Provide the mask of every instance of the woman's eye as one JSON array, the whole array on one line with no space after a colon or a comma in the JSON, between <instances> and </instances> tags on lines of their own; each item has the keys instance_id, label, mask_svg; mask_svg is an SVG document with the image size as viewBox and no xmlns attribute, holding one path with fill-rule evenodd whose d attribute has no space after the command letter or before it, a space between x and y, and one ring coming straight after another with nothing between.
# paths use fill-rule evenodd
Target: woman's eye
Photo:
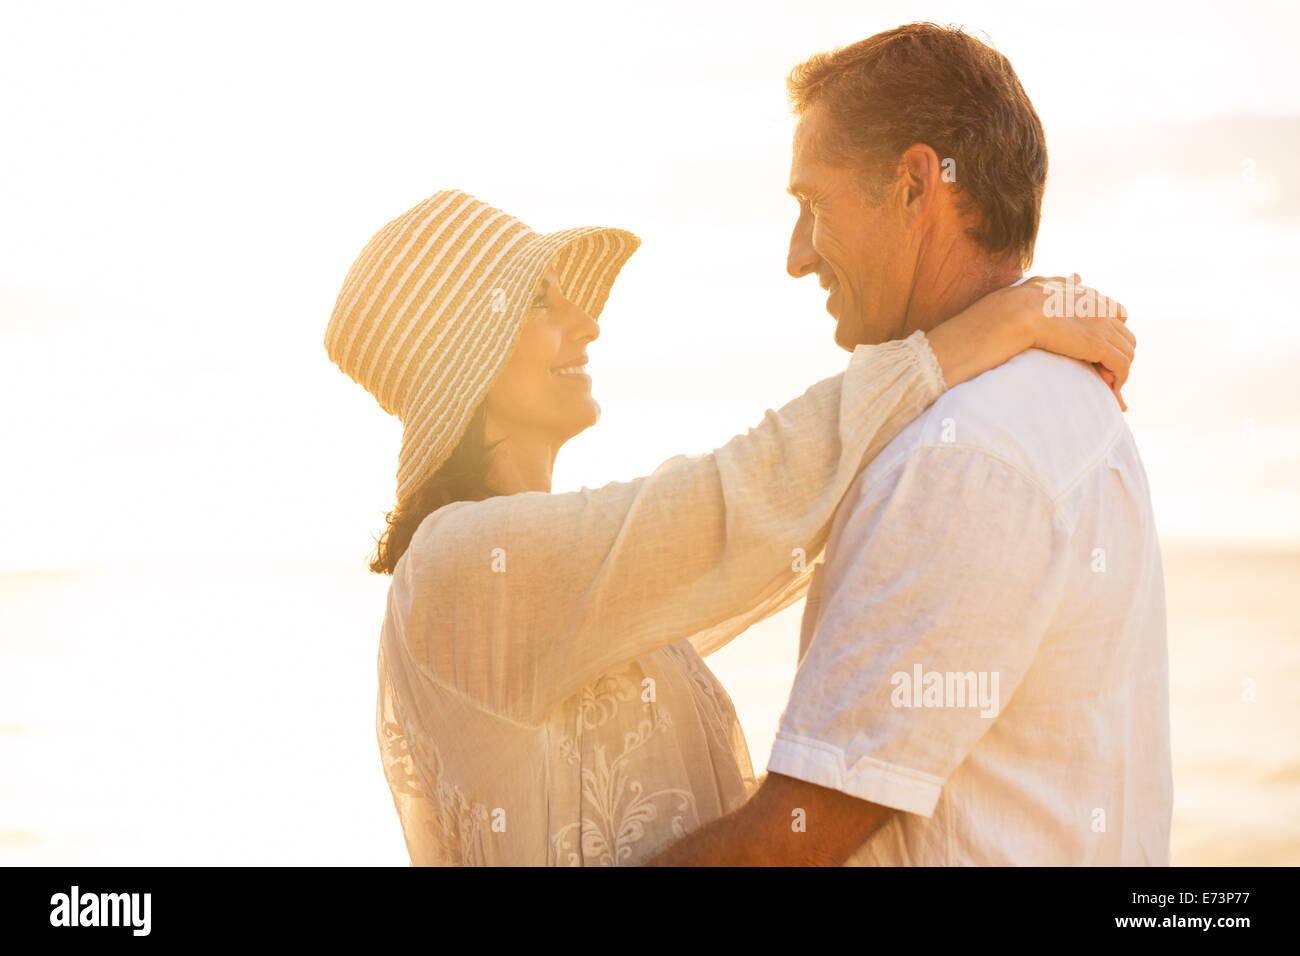
<instances>
[{"instance_id":1,"label":"woman's eye","mask_svg":"<svg viewBox=\"0 0 1300 956\"><path fill-rule=\"evenodd\" d=\"M542 309L547 307L544 294L538 294L534 299L530 307L534 309Z\"/></svg>"}]
</instances>

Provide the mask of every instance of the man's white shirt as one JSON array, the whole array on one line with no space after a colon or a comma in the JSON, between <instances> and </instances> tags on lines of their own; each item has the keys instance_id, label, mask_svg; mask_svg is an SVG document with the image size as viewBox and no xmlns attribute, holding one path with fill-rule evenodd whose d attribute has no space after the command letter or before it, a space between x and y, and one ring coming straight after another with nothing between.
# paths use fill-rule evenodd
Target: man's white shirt
<instances>
[{"instance_id":1,"label":"man's white shirt","mask_svg":"<svg viewBox=\"0 0 1300 956\"><path fill-rule=\"evenodd\" d=\"M900 810L856 851L849 864L959 865L963 864L1168 865L1172 801L1164 576L1147 481L1133 438L1110 391L1087 364L1033 349L946 393L869 464L844 498L810 587L801 635L799 667L767 769Z\"/></svg>"}]
</instances>

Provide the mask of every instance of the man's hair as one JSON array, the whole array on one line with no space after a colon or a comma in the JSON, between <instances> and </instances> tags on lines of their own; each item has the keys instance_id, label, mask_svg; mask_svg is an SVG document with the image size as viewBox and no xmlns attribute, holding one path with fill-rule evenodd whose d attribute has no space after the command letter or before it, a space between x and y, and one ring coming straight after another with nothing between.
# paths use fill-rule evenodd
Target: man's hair
<instances>
[{"instance_id":1,"label":"man's hair","mask_svg":"<svg viewBox=\"0 0 1300 956\"><path fill-rule=\"evenodd\" d=\"M863 174L864 193L878 205L895 177L902 153L915 142L929 145L942 161L951 158L961 207L975 221L966 234L993 253L1015 253L1025 269L1032 260L1047 172L1047 152L1042 124L1007 57L959 29L930 23L913 23L880 33L852 45L812 57L789 73L787 86L792 107L798 116L819 103L827 112L829 131L815 146L824 161L856 168Z\"/></svg>"}]
</instances>

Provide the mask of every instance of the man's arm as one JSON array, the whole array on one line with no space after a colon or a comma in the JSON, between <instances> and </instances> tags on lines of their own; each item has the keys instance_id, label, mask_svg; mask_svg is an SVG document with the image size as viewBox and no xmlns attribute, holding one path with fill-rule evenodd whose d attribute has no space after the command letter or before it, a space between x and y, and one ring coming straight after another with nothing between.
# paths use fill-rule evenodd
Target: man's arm
<instances>
[{"instance_id":1,"label":"man's arm","mask_svg":"<svg viewBox=\"0 0 1300 956\"><path fill-rule=\"evenodd\" d=\"M841 866L861 843L896 811L831 789L777 773L768 773L756 793L741 807L685 837L649 862L650 866Z\"/></svg>"}]
</instances>

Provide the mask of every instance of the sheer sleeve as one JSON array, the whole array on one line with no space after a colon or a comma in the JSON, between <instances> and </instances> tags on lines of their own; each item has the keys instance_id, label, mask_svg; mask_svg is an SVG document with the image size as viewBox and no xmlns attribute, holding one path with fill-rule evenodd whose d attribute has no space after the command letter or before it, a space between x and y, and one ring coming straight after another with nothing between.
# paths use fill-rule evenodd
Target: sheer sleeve
<instances>
[{"instance_id":1,"label":"sheer sleeve","mask_svg":"<svg viewBox=\"0 0 1300 956\"><path fill-rule=\"evenodd\" d=\"M861 469L945 390L941 370L922 331L906 339L856 348L845 371L824 380L710 454L672 457L644 478L561 494L534 492L445 506L424 520L394 572L390 613L413 663L431 679L449 686L489 711L527 725L543 722L556 705L614 667L684 638L707 655L750 625L796 601L808 587L808 567L824 548L836 507Z\"/></svg>"}]
</instances>

